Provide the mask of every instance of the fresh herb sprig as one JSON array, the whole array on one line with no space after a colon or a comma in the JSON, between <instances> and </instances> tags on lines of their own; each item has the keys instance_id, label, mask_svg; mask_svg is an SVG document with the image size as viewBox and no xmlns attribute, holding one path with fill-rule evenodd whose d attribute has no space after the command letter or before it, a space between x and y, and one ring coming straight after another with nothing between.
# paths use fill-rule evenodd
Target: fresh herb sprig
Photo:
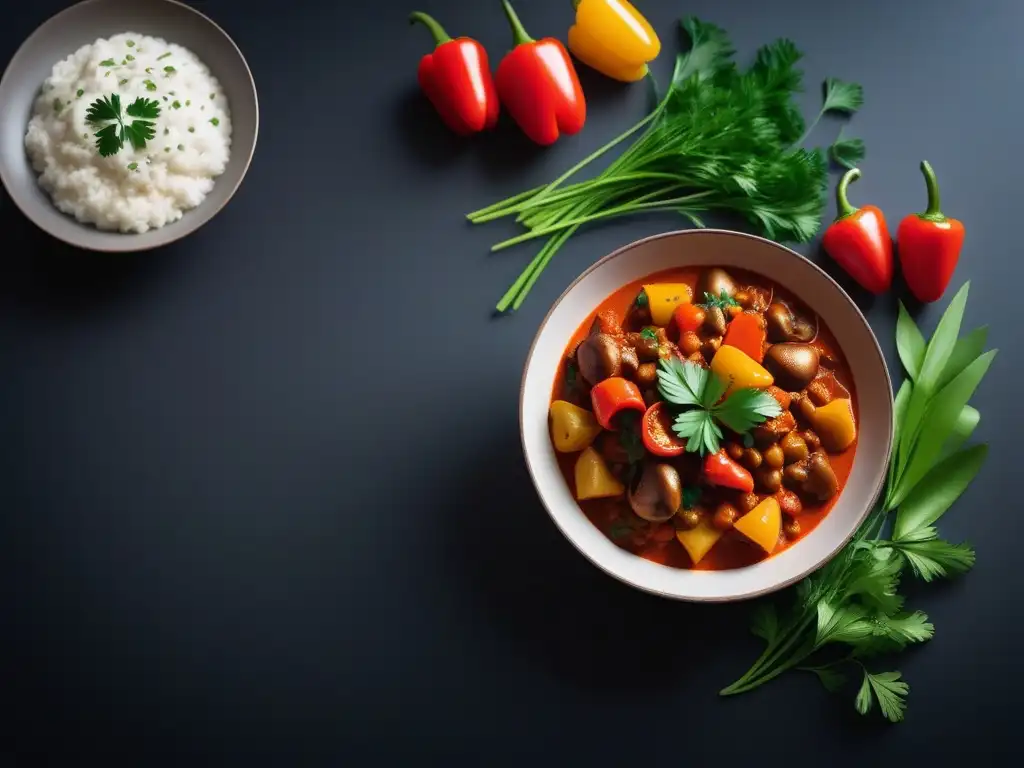
<instances>
[{"instance_id":1,"label":"fresh herb sprig","mask_svg":"<svg viewBox=\"0 0 1024 768\"><path fill-rule=\"evenodd\" d=\"M160 114L159 102L139 97L122 112L120 96L115 93L95 100L88 109L85 120L94 126L101 126L99 131L95 132L97 150L101 156L106 157L114 155L122 149L127 141L137 150L145 149L147 141L155 138L155 120ZM128 123L127 117L136 118Z\"/></svg>"},{"instance_id":2,"label":"fresh herb sprig","mask_svg":"<svg viewBox=\"0 0 1024 768\"><path fill-rule=\"evenodd\" d=\"M744 69L734 63L734 47L723 29L691 17L680 23L690 42L689 50L679 54L667 89L650 114L547 185L532 189L467 215L474 224L513 215L529 231L493 246L495 251L538 237L548 240L497 304L498 311L518 309L551 259L580 226L603 219L659 211L679 214L700 228L704 211L725 211L743 216L756 231L774 240L808 242L820 228L827 178L827 160L820 149L800 149L806 126L795 99L802 87L802 73L796 66L802 53L785 38L760 48L751 67ZM826 81L825 101L821 113L853 113L863 100L861 86L832 79ZM605 170L591 180L566 183L595 160L626 142L632 142Z\"/></svg>"},{"instance_id":3,"label":"fresh herb sprig","mask_svg":"<svg viewBox=\"0 0 1024 768\"><path fill-rule=\"evenodd\" d=\"M849 170L855 168L864 158L866 154L864 140L857 138L846 137L842 129L836 140L829 148L829 158L838 165Z\"/></svg>"},{"instance_id":4,"label":"fresh herb sprig","mask_svg":"<svg viewBox=\"0 0 1024 768\"><path fill-rule=\"evenodd\" d=\"M739 302L735 299L723 289L719 295L715 296L707 292L704 292L704 301L697 305L706 309L710 309L716 307L726 310L732 307L736 307L740 306Z\"/></svg>"},{"instance_id":5,"label":"fresh herb sprig","mask_svg":"<svg viewBox=\"0 0 1024 768\"><path fill-rule=\"evenodd\" d=\"M777 400L765 392L754 388L737 389L722 399L729 385L711 371L690 361L664 357L659 363L658 382L660 395L670 404L685 408L676 418L672 430L687 442L686 451L705 455L717 452L724 437L720 424L739 434L745 434L755 426L781 414L782 410Z\"/></svg>"},{"instance_id":6,"label":"fresh herb sprig","mask_svg":"<svg viewBox=\"0 0 1024 768\"><path fill-rule=\"evenodd\" d=\"M935 525L980 471L988 451L984 444L963 448L979 421L979 413L967 404L992 363L997 351L984 351L985 328L958 337L969 288L966 284L954 297L928 342L901 304L897 324L897 350L908 376L895 397L893 450L884 495L850 543L831 562L796 586L794 604L784 613L769 601L755 609L751 630L767 642L765 650L746 673L719 693L728 696L752 690L793 668L814 673L828 690L842 690L847 679L842 669L853 668L862 678L853 705L863 715L875 707L892 723L903 719L909 687L898 671L872 672L865 664L878 655L897 652L910 645L928 641L935 631L924 612L904 610L904 598L897 590L906 571L927 582L964 573L974 565L975 554L971 546L940 540ZM891 533L884 532L891 521Z\"/></svg>"}]
</instances>

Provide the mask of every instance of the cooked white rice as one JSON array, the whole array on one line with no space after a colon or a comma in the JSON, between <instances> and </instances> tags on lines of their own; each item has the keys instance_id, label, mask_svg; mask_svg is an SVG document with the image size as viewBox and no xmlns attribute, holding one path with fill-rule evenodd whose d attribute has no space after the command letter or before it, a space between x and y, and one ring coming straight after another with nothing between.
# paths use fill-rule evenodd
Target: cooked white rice
<instances>
[{"instance_id":1,"label":"cooked white rice","mask_svg":"<svg viewBox=\"0 0 1024 768\"><path fill-rule=\"evenodd\" d=\"M127 32L87 45L55 65L36 102L24 142L40 183L60 210L104 230L141 233L180 219L184 212L200 204L213 187L215 178L224 172L229 159L232 129L228 105L221 87L205 65L189 50L161 39ZM138 151L128 142L113 156L101 157L96 147L98 126L86 122L87 109L96 100L115 93L120 96L122 113L138 97L157 100L162 110L154 122L156 136Z\"/></svg>"}]
</instances>

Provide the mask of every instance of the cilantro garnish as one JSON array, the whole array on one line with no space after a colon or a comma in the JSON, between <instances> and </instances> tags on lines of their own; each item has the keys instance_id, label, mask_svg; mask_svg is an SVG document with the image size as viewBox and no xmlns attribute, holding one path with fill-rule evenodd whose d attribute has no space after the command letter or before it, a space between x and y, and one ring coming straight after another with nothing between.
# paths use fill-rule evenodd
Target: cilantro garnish
<instances>
[{"instance_id":1,"label":"cilantro garnish","mask_svg":"<svg viewBox=\"0 0 1024 768\"><path fill-rule=\"evenodd\" d=\"M641 332L642 337L650 339L657 340L657 334L653 329L649 327L645 327Z\"/></svg>"},{"instance_id":2,"label":"cilantro garnish","mask_svg":"<svg viewBox=\"0 0 1024 768\"><path fill-rule=\"evenodd\" d=\"M707 310L716 307L726 310L731 307L740 306L738 302L724 290L717 296L704 291L704 302L697 304Z\"/></svg>"},{"instance_id":3,"label":"cilantro garnish","mask_svg":"<svg viewBox=\"0 0 1024 768\"><path fill-rule=\"evenodd\" d=\"M96 145L100 155L104 157L114 155L124 147L127 140L135 150L145 149L147 140L155 138L154 120L160 115L160 107L158 102L140 97L126 107L122 115L120 95L116 94L98 99L91 104L85 119L94 126L103 126L94 134L97 138ZM127 117L136 118L129 123Z\"/></svg>"},{"instance_id":4,"label":"cilantro garnish","mask_svg":"<svg viewBox=\"0 0 1024 768\"><path fill-rule=\"evenodd\" d=\"M779 415L783 411L775 398L763 391L751 388L738 389L722 400L728 385L712 372L690 361L669 358L659 361L658 382L660 394L670 404L687 408L676 417L672 430L687 442L687 451L707 455L718 451L723 435L720 424L739 434L745 434L753 427Z\"/></svg>"}]
</instances>

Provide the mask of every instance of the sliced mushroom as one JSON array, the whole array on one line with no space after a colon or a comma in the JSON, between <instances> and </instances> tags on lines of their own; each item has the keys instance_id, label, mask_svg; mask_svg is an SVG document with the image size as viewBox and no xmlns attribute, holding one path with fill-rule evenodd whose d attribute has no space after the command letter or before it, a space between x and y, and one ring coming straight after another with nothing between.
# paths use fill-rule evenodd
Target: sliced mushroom
<instances>
[{"instance_id":1,"label":"sliced mushroom","mask_svg":"<svg viewBox=\"0 0 1024 768\"><path fill-rule=\"evenodd\" d=\"M644 362L655 361L659 358L659 343L656 336L646 335L643 333L631 332L626 334L626 342L634 348L640 361Z\"/></svg>"},{"instance_id":2,"label":"sliced mushroom","mask_svg":"<svg viewBox=\"0 0 1024 768\"><path fill-rule=\"evenodd\" d=\"M682 503L682 483L678 472L673 466L663 463L647 463L637 485L629 490L629 502L632 509L639 517L650 522L665 522L674 516Z\"/></svg>"},{"instance_id":3,"label":"sliced mushroom","mask_svg":"<svg viewBox=\"0 0 1024 768\"><path fill-rule=\"evenodd\" d=\"M822 502L829 500L838 492L838 480L825 454L820 451L816 451L803 460L787 467L784 472L784 481L792 488L803 495L812 497Z\"/></svg>"},{"instance_id":4,"label":"sliced mushroom","mask_svg":"<svg viewBox=\"0 0 1024 768\"><path fill-rule=\"evenodd\" d=\"M769 340L774 343L789 341L802 342L806 343L812 341L817 335L817 328L805 319L796 315L786 303L781 301L770 304L765 312L767 323Z\"/></svg>"},{"instance_id":5,"label":"sliced mushroom","mask_svg":"<svg viewBox=\"0 0 1024 768\"><path fill-rule=\"evenodd\" d=\"M579 370L584 379L590 384L594 385L607 378L620 375L622 371L622 345L613 337L605 333L597 332L590 335L579 346L576 353Z\"/></svg>"},{"instance_id":6,"label":"sliced mushroom","mask_svg":"<svg viewBox=\"0 0 1024 768\"><path fill-rule=\"evenodd\" d=\"M777 385L788 391L798 391L807 386L814 378L817 373L819 364L819 352L813 345L799 343L785 342L772 345L765 356L764 366L773 376Z\"/></svg>"},{"instance_id":7,"label":"sliced mushroom","mask_svg":"<svg viewBox=\"0 0 1024 768\"><path fill-rule=\"evenodd\" d=\"M705 292L718 298L723 292L730 297L736 292L737 288L734 280L727 272L719 268L711 268L705 272L701 281L698 291L701 297Z\"/></svg>"}]
</instances>

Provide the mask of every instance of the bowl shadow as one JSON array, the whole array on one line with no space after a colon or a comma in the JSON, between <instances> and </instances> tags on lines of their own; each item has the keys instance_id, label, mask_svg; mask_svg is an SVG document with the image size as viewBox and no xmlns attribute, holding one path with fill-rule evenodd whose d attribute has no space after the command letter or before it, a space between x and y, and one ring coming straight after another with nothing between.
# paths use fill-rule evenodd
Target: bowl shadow
<instances>
[{"instance_id":1,"label":"bowl shadow","mask_svg":"<svg viewBox=\"0 0 1024 768\"><path fill-rule=\"evenodd\" d=\"M858 283L833 259L828 254L819 240L807 257L838 283L843 290L847 293L858 307L862 313L867 314L875 304L876 297Z\"/></svg>"},{"instance_id":2,"label":"bowl shadow","mask_svg":"<svg viewBox=\"0 0 1024 768\"><path fill-rule=\"evenodd\" d=\"M477 447L478 466L462 466L457 479L461 498L489 499L487 514L468 515L452 506L443 544L445 567L455 568L453 589L471 603L473 612L540 666L584 689L644 691L675 689L688 670L704 662L723 638L746 632L749 604L701 605L674 601L640 592L610 577L588 562L560 533L538 499L523 458L517 429L491 433L491 442Z\"/></svg>"}]
</instances>

